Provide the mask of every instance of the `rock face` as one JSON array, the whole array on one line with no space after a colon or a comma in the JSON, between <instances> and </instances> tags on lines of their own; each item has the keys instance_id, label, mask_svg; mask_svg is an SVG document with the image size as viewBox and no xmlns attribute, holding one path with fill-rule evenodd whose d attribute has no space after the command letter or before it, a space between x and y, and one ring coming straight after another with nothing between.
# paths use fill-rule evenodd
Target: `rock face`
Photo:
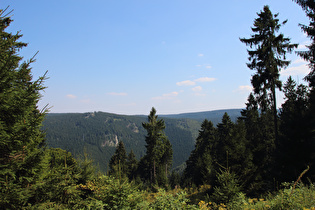
<instances>
[{"instance_id":1,"label":"rock face","mask_svg":"<svg viewBox=\"0 0 315 210\"><path fill-rule=\"evenodd\" d=\"M127 128L131 129L134 133L139 133L139 129L136 125L135 123L129 123L127 126Z\"/></svg>"},{"instance_id":2,"label":"rock face","mask_svg":"<svg viewBox=\"0 0 315 210\"><path fill-rule=\"evenodd\" d=\"M105 136L105 140L106 139L101 145L103 147L107 146L112 147L117 147L117 146L119 142L118 137L117 135L111 135L113 134Z\"/></svg>"}]
</instances>

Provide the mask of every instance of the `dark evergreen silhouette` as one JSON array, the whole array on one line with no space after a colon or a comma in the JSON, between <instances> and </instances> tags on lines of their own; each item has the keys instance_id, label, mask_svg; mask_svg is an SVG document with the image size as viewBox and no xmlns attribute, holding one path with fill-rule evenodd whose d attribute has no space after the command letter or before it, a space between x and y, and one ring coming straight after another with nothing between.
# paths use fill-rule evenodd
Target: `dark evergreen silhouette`
<instances>
[{"instance_id":1,"label":"dark evergreen silhouette","mask_svg":"<svg viewBox=\"0 0 315 210\"><path fill-rule=\"evenodd\" d=\"M255 95L260 106L261 111L264 112L269 109L273 109L273 115L275 138L278 139L278 121L276 97L276 88L281 89L282 83L279 79L281 69L287 67L291 62L286 60L286 53L291 51L298 46L295 44L290 44L290 38L285 38L283 34L277 34L281 26L287 22L286 20L279 24L279 19L277 19L278 14L273 15L268 6L264 6L263 11L260 12L254 22L254 27L252 27L253 34L249 39L243 38L239 40L251 48L248 51L250 61L247 65L251 70L255 70L256 72L252 77L251 82L253 86Z\"/></svg>"},{"instance_id":2,"label":"dark evergreen silhouette","mask_svg":"<svg viewBox=\"0 0 315 210\"><path fill-rule=\"evenodd\" d=\"M312 0L293 0L298 3L306 13L306 14L309 19L309 25L300 24L301 28L307 35L310 39L311 43L307 46L309 50L297 52L300 56L309 62L310 73L304 78L309 84L310 92L309 97L309 101L308 118L306 119L308 123L307 128L308 126L307 133L308 138L307 140L308 144L312 151L310 155L308 160L311 164L310 165L310 173L312 178L315 179L315 150L315 2Z\"/></svg>"},{"instance_id":3,"label":"dark evergreen silhouette","mask_svg":"<svg viewBox=\"0 0 315 210\"><path fill-rule=\"evenodd\" d=\"M215 154L213 148L217 144L216 135L216 129L213 125L211 121L204 120L202 124L200 129L199 134L196 140L195 149L192 151L190 156L186 162L186 169L184 170L183 179L184 184L189 186L194 185L208 184L212 184L214 180L215 174L214 168L213 164L215 164L213 160Z\"/></svg>"},{"instance_id":4,"label":"dark evergreen silhouette","mask_svg":"<svg viewBox=\"0 0 315 210\"><path fill-rule=\"evenodd\" d=\"M138 162L134 153L133 154L133 150L132 149L128 155L126 162L127 171L127 175L130 181L135 180L137 176L137 174Z\"/></svg>"}]
</instances>

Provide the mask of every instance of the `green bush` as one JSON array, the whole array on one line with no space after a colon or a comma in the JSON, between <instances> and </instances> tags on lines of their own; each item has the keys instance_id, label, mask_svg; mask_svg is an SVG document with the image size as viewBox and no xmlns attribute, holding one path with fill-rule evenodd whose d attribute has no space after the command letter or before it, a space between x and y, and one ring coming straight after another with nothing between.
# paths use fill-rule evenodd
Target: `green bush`
<instances>
[{"instance_id":1,"label":"green bush","mask_svg":"<svg viewBox=\"0 0 315 210\"><path fill-rule=\"evenodd\" d=\"M229 171L229 169L225 169L227 170L220 170L220 173L217 174L217 184L214 188L214 191L211 197L215 202L220 203L228 203L236 199L237 195L241 192L241 189L238 183L238 181L237 177L235 173Z\"/></svg>"},{"instance_id":2,"label":"green bush","mask_svg":"<svg viewBox=\"0 0 315 210\"><path fill-rule=\"evenodd\" d=\"M126 179L122 181L113 177L107 176L101 176L92 181L88 182L86 185L80 185L81 190L90 191L92 195L87 199L88 201L87 207L94 209L99 209L97 208L106 209L139 209L143 205L144 199L142 195L143 194L137 187L130 183Z\"/></svg>"},{"instance_id":3,"label":"green bush","mask_svg":"<svg viewBox=\"0 0 315 210\"><path fill-rule=\"evenodd\" d=\"M298 184L294 189L293 184L284 183L285 188L281 190L274 194L270 194L266 199L260 198L246 198L243 194L239 194L239 196L232 202L226 205L231 209L257 209L255 210L264 209L315 209L315 188L313 184L307 186L302 184Z\"/></svg>"},{"instance_id":4,"label":"green bush","mask_svg":"<svg viewBox=\"0 0 315 210\"><path fill-rule=\"evenodd\" d=\"M186 194L184 191L180 191L174 194L166 192L164 189L159 189L157 195L156 199L155 201L150 203L149 208L150 209L164 209L198 209L196 206L188 204L189 200L189 199L186 198Z\"/></svg>"}]
</instances>

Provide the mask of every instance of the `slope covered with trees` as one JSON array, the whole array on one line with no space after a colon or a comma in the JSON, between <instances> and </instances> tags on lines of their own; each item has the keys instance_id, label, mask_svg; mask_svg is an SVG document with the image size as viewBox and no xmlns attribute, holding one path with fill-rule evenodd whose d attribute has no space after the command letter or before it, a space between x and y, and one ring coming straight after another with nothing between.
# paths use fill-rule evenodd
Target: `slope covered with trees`
<instances>
[{"instance_id":1,"label":"slope covered with trees","mask_svg":"<svg viewBox=\"0 0 315 210\"><path fill-rule=\"evenodd\" d=\"M47 143L48 147L61 148L69 151L77 157L83 156L85 151L91 157L103 172L107 171L109 161L114 152L119 141L123 142L128 153L132 150L138 160L146 154L145 141L146 131L141 124L145 121L145 117L133 116L125 116L99 112L94 113L78 114L48 114L45 119L43 128L46 133ZM193 136L199 126L199 122L185 119L177 120L169 119L165 119L165 132L173 146L174 153L173 166L177 166L183 163L187 158L194 145L194 140Z\"/></svg>"},{"instance_id":2,"label":"slope covered with trees","mask_svg":"<svg viewBox=\"0 0 315 210\"><path fill-rule=\"evenodd\" d=\"M110 158L114 153L116 147L119 141L123 141L127 154L132 150L138 160L145 155L145 139L146 131L141 124L146 120L146 116L135 116L119 115L101 112L94 112L92 113L66 113L60 114L48 113L45 118L43 130L46 132L46 142L49 147L57 148L61 148L71 152L76 157L82 157L86 153L92 158L102 171L107 171ZM177 167L186 161L195 144L195 140L198 134L198 130L201 123L194 119L190 119L190 114L186 115L182 114L180 118L173 118L173 115L163 115L163 119L165 123L165 133L173 147L173 167ZM211 112L193 113L199 117L204 116L210 120L219 122L218 118L220 119L224 113L223 111L209 111ZM228 113L235 119L240 116L240 110L223 110Z\"/></svg>"}]
</instances>

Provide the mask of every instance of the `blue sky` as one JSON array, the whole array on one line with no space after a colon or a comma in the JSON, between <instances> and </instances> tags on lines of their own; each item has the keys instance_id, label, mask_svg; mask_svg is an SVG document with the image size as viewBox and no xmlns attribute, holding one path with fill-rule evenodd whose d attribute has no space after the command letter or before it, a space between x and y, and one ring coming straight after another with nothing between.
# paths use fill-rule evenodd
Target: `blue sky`
<instances>
[{"instance_id":1,"label":"blue sky","mask_svg":"<svg viewBox=\"0 0 315 210\"><path fill-rule=\"evenodd\" d=\"M247 68L247 47L238 40L244 37L249 38L252 33L250 28L262 7L269 4L272 13L278 13L281 21L288 19L288 23L279 30L286 36L291 38L292 43L300 43L299 49L304 50L308 40L297 24L301 23L308 24L308 20L300 7L290 0L230 0L222 1L200 0L58 0L51 1L34 0L1 0L1 9L10 5L14 21L8 30L12 32L20 31L23 35L22 41L30 44L19 53L26 59L30 59L38 50L37 61L32 65L34 78L38 77L48 70L48 79L45 84L48 88L44 92L39 107L49 104L51 108L50 112L84 112L101 111L120 114L148 114L153 105L159 114L170 114L236 108L243 108L251 89L250 79L253 72ZM308 72L306 63L294 54L287 56L293 62L287 69L281 71L281 78L284 82L289 75L300 82ZM283 99L283 95L278 94L279 104Z\"/></svg>"}]
</instances>

